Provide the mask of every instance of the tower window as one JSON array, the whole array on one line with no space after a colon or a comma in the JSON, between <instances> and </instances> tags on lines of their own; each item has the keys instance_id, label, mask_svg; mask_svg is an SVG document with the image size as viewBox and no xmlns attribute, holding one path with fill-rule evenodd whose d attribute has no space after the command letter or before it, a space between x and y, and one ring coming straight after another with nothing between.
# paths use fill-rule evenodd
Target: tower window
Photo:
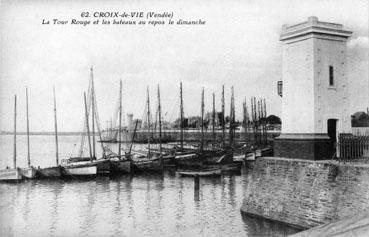
<instances>
[{"instance_id":1,"label":"tower window","mask_svg":"<svg viewBox=\"0 0 369 237\"><path fill-rule=\"evenodd\" d=\"M334 85L334 71L333 66L329 66L329 85L332 86Z\"/></svg>"}]
</instances>

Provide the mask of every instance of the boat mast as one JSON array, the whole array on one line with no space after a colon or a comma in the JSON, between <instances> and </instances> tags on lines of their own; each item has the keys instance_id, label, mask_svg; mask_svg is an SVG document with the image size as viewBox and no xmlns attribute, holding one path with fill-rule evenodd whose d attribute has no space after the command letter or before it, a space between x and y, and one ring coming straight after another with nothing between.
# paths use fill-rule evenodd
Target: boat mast
<instances>
[{"instance_id":1,"label":"boat mast","mask_svg":"<svg viewBox=\"0 0 369 237\"><path fill-rule=\"evenodd\" d=\"M27 125L27 157L28 167L31 167L30 154L30 149L29 132L29 116L28 99L28 90L26 86L26 109Z\"/></svg>"},{"instance_id":2,"label":"boat mast","mask_svg":"<svg viewBox=\"0 0 369 237\"><path fill-rule=\"evenodd\" d=\"M16 119L17 115L16 111L17 103L17 98L15 94L14 112L14 144L13 159L13 166L15 170L16 168Z\"/></svg>"},{"instance_id":3,"label":"boat mast","mask_svg":"<svg viewBox=\"0 0 369 237\"><path fill-rule=\"evenodd\" d=\"M162 127L161 120L161 109L160 96L160 92L159 83L157 88L158 98L158 113L159 119L158 117L159 127L159 144L160 160L161 167L163 170L163 165L162 148L162 129L161 125Z\"/></svg>"},{"instance_id":4,"label":"boat mast","mask_svg":"<svg viewBox=\"0 0 369 237\"><path fill-rule=\"evenodd\" d=\"M216 139L215 134L215 95L213 92L213 104L212 119L212 133L213 137L212 135L213 141L213 149L215 146L215 139L216 141L215 137Z\"/></svg>"},{"instance_id":5,"label":"boat mast","mask_svg":"<svg viewBox=\"0 0 369 237\"><path fill-rule=\"evenodd\" d=\"M257 109L258 125L258 140L260 146L261 143L262 130L261 115L261 104L259 99L257 102Z\"/></svg>"},{"instance_id":6,"label":"boat mast","mask_svg":"<svg viewBox=\"0 0 369 237\"><path fill-rule=\"evenodd\" d=\"M161 125L162 127L161 120L161 108L160 93L160 89L158 84L158 89L157 94L158 92L158 115L159 119L158 117L159 127L159 146L160 156L162 153L162 129Z\"/></svg>"},{"instance_id":7,"label":"boat mast","mask_svg":"<svg viewBox=\"0 0 369 237\"><path fill-rule=\"evenodd\" d=\"M183 95L182 86L182 82L180 82L180 125L181 141L181 152L183 152L183 147L184 133L183 128L184 130L183 125L184 127L183 120Z\"/></svg>"},{"instance_id":8,"label":"boat mast","mask_svg":"<svg viewBox=\"0 0 369 237\"><path fill-rule=\"evenodd\" d=\"M230 114L230 118L229 135L229 145L232 146L233 144L233 140L234 140L233 136L234 134L233 135L234 119L234 96L233 85L231 88L231 97Z\"/></svg>"},{"instance_id":9,"label":"boat mast","mask_svg":"<svg viewBox=\"0 0 369 237\"><path fill-rule=\"evenodd\" d=\"M223 149L225 146L225 105L224 90L224 84L222 87L222 114L222 137Z\"/></svg>"},{"instance_id":10,"label":"boat mast","mask_svg":"<svg viewBox=\"0 0 369 237\"><path fill-rule=\"evenodd\" d=\"M94 86L93 73L93 69L92 66L90 70L91 80L91 97L92 115L92 139L93 159L96 159L95 139L95 101Z\"/></svg>"},{"instance_id":11,"label":"boat mast","mask_svg":"<svg viewBox=\"0 0 369 237\"><path fill-rule=\"evenodd\" d=\"M263 100L264 107L263 105L264 113L263 111L264 119L264 124L265 140L265 144L267 144L268 135L266 126L267 124L266 118L267 116L266 106L265 97Z\"/></svg>"},{"instance_id":12,"label":"boat mast","mask_svg":"<svg viewBox=\"0 0 369 237\"><path fill-rule=\"evenodd\" d=\"M202 89L201 106L201 152L203 151L204 141L204 86Z\"/></svg>"},{"instance_id":13,"label":"boat mast","mask_svg":"<svg viewBox=\"0 0 369 237\"><path fill-rule=\"evenodd\" d=\"M246 99L245 97L243 104L243 119L244 131L245 133L244 132L245 145L247 142L247 110Z\"/></svg>"},{"instance_id":14,"label":"boat mast","mask_svg":"<svg viewBox=\"0 0 369 237\"><path fill-rule=\"evenodd\" d=\"M120 79L120 84L119 101L119 120L118 137L118 154L120 160L121 157L121 129L122 113L122 82Z\"/></svg>"},{"instance_id":15,"label":"boat mast","mask_svg":"<svg viewBox=\"0 0 369 237\"><path fill-rule=\"evenodd\" d=\"M56 153L56 165L59 165L58 148L58 139L57 126L57 122L56 105L55 88L56 87L53 87L54 103L54 119L55 133L55 137Z\"/></svg>"},{"instance_id":16,"label":"boat mast","mask_svg":"<svg viewBox=\"0 0 369 237\"><path fill-rule=\"evenodd\" d=\"M149 87L147 87L147 121L148 137L148 157L150 154L150 137L151 133L150 128L150 107L149 92Z\"/></svg>"},{"instance_id":17,"label":"boat mast","mask_svg":"<svg viewBox=\"0 0 369 237\"><path fill-rule=\"evenodd\" d=\"M90 158L91 162L93 158L92 155L91 143L90 138L89 121L87 105L86 97L86 93L84 91L84 95L85 111L85 115L86 123L87 133L89 148Z\"/></svg>"}]
</instances>

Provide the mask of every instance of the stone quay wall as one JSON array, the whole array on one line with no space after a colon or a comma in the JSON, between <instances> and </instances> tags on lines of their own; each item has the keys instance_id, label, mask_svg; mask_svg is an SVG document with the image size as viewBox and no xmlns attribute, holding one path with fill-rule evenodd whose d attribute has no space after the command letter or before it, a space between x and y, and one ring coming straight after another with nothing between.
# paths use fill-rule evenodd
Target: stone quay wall
<instances>
[{"instance_id":1,"label":"stone quay wall","mask_svg":"<svg viewBox=\"0 0 369 237\"><path fill-rule=\"evenodd\" d=\"M352 216L369 208L369 165L356 163L340 163L333 161L317 161L294 159L271 157L264 157L256 160L250 180L246 185L246 191L241 210L245 214L253 215L280 222L293 226L305 229L328 223Z\"/></svg>"}]
</instances>

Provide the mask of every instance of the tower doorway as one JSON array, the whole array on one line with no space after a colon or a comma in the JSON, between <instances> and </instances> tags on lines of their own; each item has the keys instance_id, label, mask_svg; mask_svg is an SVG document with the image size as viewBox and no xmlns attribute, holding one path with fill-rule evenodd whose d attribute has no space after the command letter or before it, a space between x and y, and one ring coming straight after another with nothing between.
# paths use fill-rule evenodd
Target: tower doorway
<instances>
[{"instance_id":1,"label":"tower doorway","mask_svg":"<svg viewBox=\"0 0 369 237\"><path fill-rule=\"evenodd\" d=\"M328 131L327 130L328 135L333 143L335 143L337 140L337 119L328 119L327 123Z\"/></svg>"}]
</instances>

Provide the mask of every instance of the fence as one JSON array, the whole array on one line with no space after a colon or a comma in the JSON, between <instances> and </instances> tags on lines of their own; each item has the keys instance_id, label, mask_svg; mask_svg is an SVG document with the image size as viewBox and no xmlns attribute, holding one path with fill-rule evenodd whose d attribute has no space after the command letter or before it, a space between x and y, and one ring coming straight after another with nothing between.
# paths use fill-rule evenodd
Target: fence
<instances>
[{"instance_id":1,"label":"fence","mask_svg":"<svg viewBox=\"0 0 369 237\"><path fill-rule=\"evenodd\" d=\"M340 134L339 137L339 143L338 141L339 149L339 155L340 159L349 160L367 158L369 158L369 136L355 136L351 134Z\"/></svg>"}]
</instances>

